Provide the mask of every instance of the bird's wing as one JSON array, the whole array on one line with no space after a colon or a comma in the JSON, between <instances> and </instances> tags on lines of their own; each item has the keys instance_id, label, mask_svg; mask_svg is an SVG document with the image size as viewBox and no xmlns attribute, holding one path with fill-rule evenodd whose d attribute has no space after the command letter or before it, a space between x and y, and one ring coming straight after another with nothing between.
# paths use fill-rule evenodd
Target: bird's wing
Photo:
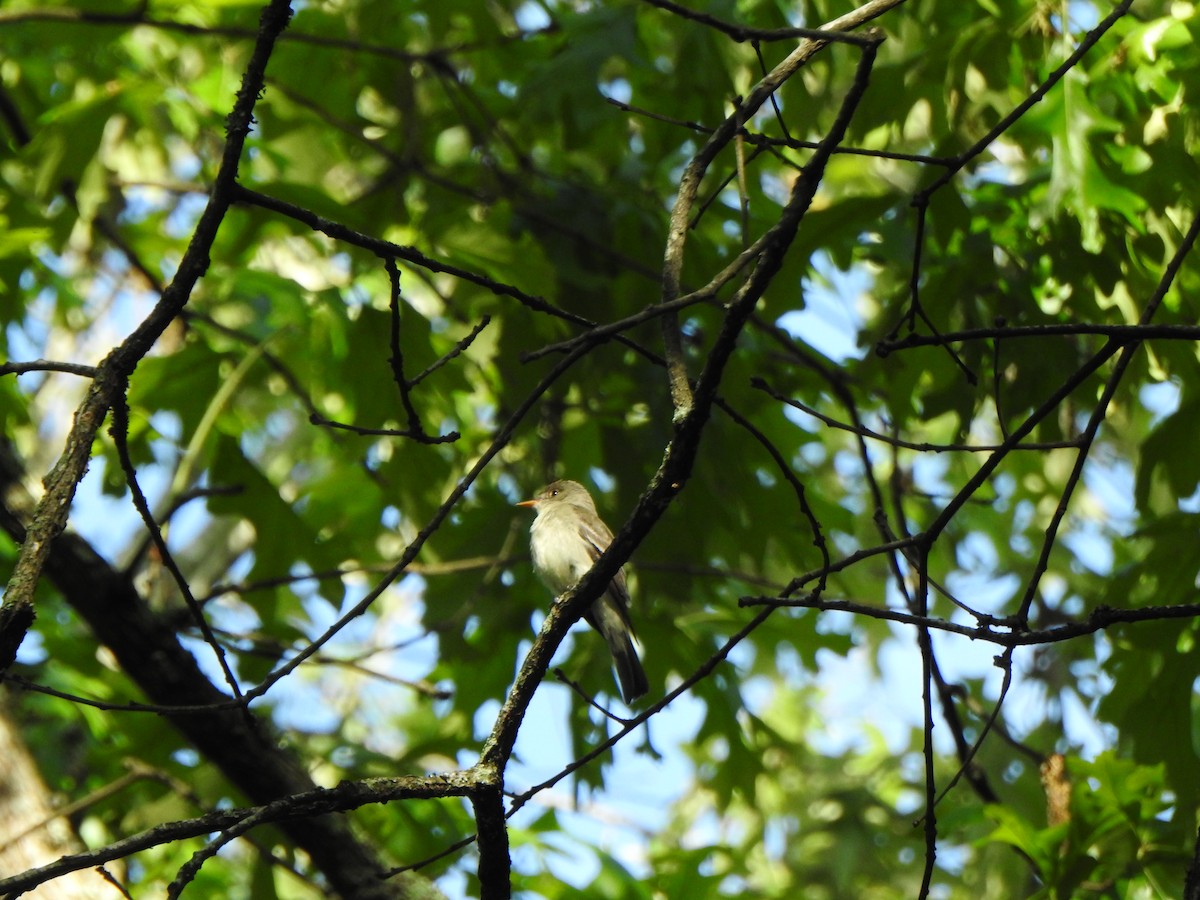
<instances>
[{"instance_id":1,"label":"bird's wing","mask_svg":"<svg viewBox=\"0 0 1200 900\"><path fill-rule=\"evenodd\" d=\"M600 522L597 527L585 523L580 525L580 535L587 544L591 560L594 563L611 542L613 537L607 526ZM624 569L618 570L611 582L607 593L616 601L620 615L628 627L632 628L628 615L630 600Z\"/></svg>"}]
</instances>

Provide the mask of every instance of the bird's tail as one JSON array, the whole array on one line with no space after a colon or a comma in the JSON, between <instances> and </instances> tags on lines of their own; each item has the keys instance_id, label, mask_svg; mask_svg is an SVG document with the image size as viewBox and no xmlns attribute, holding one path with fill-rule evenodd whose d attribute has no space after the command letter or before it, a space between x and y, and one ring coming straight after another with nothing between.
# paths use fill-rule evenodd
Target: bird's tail
<instances>
[{"instance_id":1,"label":"bird's tail","mask_svg":"<svg viewBox=\"0 0 1200 900\"><path fill-rule=\"evenodd\" d=\"M647 693L649 689L648 681L634 642L634 632L626 616L621 615L613 600L606 595L593 606L594 625L605 639L613 659L624 702L629 704Z\"/></svg>"},{"instance_id":2,"label":"bird's tail","mask_svg":"<svg viewBox=\"0 0 1200 900\"><path fill-rule=\"evenodd\" d=\"M629 633L625 632L619 644L612 639L608 639L623 697L625 703L630 704L648 692L649 687L647 677Z\"/></svg>"}]
</instances>

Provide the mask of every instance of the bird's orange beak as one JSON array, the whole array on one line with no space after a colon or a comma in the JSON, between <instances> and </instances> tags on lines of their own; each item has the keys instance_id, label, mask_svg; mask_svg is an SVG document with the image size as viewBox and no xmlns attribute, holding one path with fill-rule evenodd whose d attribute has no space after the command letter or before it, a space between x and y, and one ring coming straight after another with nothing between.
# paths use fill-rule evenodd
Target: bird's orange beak
<instances>
[{"instance_id":1,"label":"bird's orange beak","mask_svg":"<svg viewBox=\"0 0 1200 900\"><path fill-rule=\"evenodd\" d=\"M537 506L540 501L536 500L526 500L524 501L518 501L515 505L523 507L528 507L532 508Z\"/></svg>"}]
</instances>

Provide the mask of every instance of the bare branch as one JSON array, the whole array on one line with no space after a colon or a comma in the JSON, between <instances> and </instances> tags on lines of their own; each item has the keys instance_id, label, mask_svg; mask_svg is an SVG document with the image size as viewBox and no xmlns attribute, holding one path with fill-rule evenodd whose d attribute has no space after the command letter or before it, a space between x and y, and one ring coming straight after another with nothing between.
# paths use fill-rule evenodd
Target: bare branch
<instances>
[{"instance_id":1,"label":"bare branch","mask_svg":"<svg viewBox=\"0 0 1200 900\"><path fill-rule=\"evenodd\" d=\"M59 372L90 378L96 377L98 371L97 367L88 365L57 361L43 360L36 360L27 362L11 362L0 364L0 375L15 374L23 374L40 371Z\"/></svg>"},{"instance_id":2,"label":"bare branch","mask_svg":"<svg viewBox=\"0 0 1200 900\"><path fill-rule=\"evenodd\" d=\"M908 611L875 606L846 600L829 600L809 595L802 597L747 596L739 599L739 605L744 607L797 608L839 611L946 632L1008 648L1058 643L1093 634L1119 624L1180 619L1200 618L1200 603L1122 609L1099 606L1084 620L1044 629L1027 630L1011 617L975 626L969 626L930 616L915 614ZM1009 630L999 631L997 627L1004 627Z\"/></svg>"}]
</instances>

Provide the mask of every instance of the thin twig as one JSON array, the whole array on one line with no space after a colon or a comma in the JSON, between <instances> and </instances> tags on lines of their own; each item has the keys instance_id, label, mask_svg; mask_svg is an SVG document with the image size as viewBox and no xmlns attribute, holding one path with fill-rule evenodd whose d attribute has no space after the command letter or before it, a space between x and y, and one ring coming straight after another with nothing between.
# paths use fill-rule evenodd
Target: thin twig
<instances>
[{"instance_id":1,"label":"thin twig","mask_svg":"<svg viewBox=\"0 0 1200 900\"><path fill-rule=\"evenodd\" d=\"M937 444L925 442L912 442L880 433L861 425L857 426L839 421L800 401L782 394L760 377L752 377L751 386L786 404L815 418L827 426L894 447L921 452L993 452L1001 448L1001 444ZM1076 439L1050 442L1031 442L1019 444L1012 449L1026 451L1030 450L1039 451L1078 448L1080 441Z\"/></svg>"},{"instance_id":2,"label":"thin twig","mask_svg":"<svg viewBox=\"0 0 1200 900\"><path fill-rule=\"evenodd\" d=\"M805 595L800 597L778 596L746 596L739 599L739 607L796 608L846 612L862 616L941 631L1005 647L1031 646L1064 642L1105 630L1116 625L1140 622L1200 618L1200 603L1120 609L1104 606L1096 607L1087 618L1046 629L1024 629L1012 617L974 626L970 626L931 616L914 614L910 611L877 606L846 600L832 600ZM997 627L1007 627L1006 631L998 631Z\"/></svg>"},{"instance_id":3,"label":"thin twig","mask_svg":"<svg viewBox=\"0 0 1200 900\"><path fill-rule=\"evenodd\" d=\"M870 38L834 29L815 29L799 27L788 27L773 29L763 29L727 22L716 17L683 6L670 0L641 0L643 2L683 18L703 24L724 34L736 42L771 42L804 38L816 41L846 43L862 47L870 44Z\"/></svg>"},{"instance_id":4,"label":"thin twig","mask_svg":"<svg viewBox=\"0 0 1200 900\"><path fill-rule=\"evenodd\" d=\"M129 422L129 410L124 392L118 393L113 400L111 409L112 419L110 430L134 505L146 528L162 562L171 574L206 643L215 655L223 675L235 698L242 698L241 689L227 659L224 649L216 639L200 605L196 600L186 579L169 549L161 530L150 509L149 504L140 486L135 468L130 457L127 443Z\"/></svg>"},{"instance_id":5,"label":"thin twig","mask_svg":"<svg viewBox=\"0 0 1200 900\"><path fill-rule=\"evenodd\" d=\"M1181 324L1152 324L1146 323L1126 324L1050 323L1038 325L1018 326L999 325L933 335L913 334L896 341L881 341L876 346L876 354L885 357L895 352L920 347L988 340L1035 338L1058 336L1090 336L1105 337L1122 344L1152 340L1175 340L1189 342L1200 340L1200 326Z\"/></svg>"},{"instance_id":6,"label":"thin twig","mask_svg":"<svg viewBox=\"0 0 1200 900\"><path fill-rule=\"evenodd\" d=\"M0 364L0 375L15 374L19 375L39 371L60 372L88 378L94 378L98 371L98 367L82 364L41 359L27 362L11 362Z\"/></svg>"}]
</instances>

